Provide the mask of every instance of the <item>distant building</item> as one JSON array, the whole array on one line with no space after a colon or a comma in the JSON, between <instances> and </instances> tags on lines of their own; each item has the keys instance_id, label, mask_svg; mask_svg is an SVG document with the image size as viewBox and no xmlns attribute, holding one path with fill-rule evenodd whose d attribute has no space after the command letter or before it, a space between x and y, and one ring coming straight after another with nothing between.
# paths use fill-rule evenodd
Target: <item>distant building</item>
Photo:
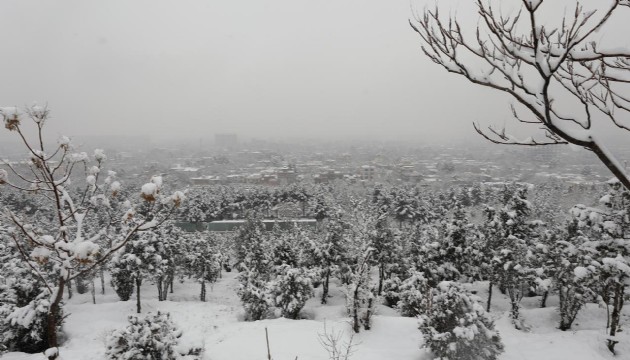
<instances>
[{"instance_id":1,"label":"distant building","mask_svg":"<svg viewBox=\"0 0 630 360\"><path fill-rule=\"evenodd\" d=\"M194 185L201 186L208 185L212 185L225 183L224 179L223 181L219 176L205 176L201 177L194 177L190 178L190 182Z\"/></svg>"},{"instance_id":2,"label":"distant building","mask_svg":"<svg viewBox=\"0 0 630 360\"><path fill-rule=\"evenodd\" d=\"M316 183L329 183L339 179L343 179L344 175L339 171L337 171L333 169L327 168L325 168L320 170L320 172L313 175L313 181Z\"/></svg>"},{"instance_id":3,"label":"distant building","mask_svg":"<svg viewBox=\"0 0 630 360\"><path fill-rule=\"evenodd\" d=\"M289 165L279 168L277 171L277 176L279 183L284 185L293 183L297 181L297 171L294 165Z\"/></svg>"},{"instance_id":4,"label":"distant building","mask_svg":"<svg viewBox=\"0 0 630 360\"><path fill-rule=\"evenodd\" d=\"M262 222L266 231L272 231L276 227L285 230L291 229L295 226L302 228L315 228L318 222L314 219L281 219L279 220L262 220ZM213 232L232 232L237 231L246 224L246 220L224 220L222 221L216 221L205 223L207 230ZM179 226L187 230L192 227L187 223L180 223Z\"/></svg>"},{"instance_id":5,"label":"distant building","mask_svg":"<svg viewBox=\"0 0 630 360\"><path fill-rule=\"evenodd\" d=\"M399 165L397 169L400 180L407 182L417 182L422 181L423 177L419 172L415 170L415 166L411 165Z\"/></svg>"},{"instance_id":6,"label":"distant building","mask_svg":"<svg viewBox=\"0 0 630 360\"><path fill-rule=\"evenodd\" d=\"M215 134L215 143L217 147L224 148L233 149L237 147L238 141L237 135L233 133L223 133L219 134Z\"/></svg>"},{"instance_id":7,"label":"distant building","mask_svg":"<svg viewBox=\"0 0 630 360\"><path fill-rule=\"evenodd\" d=\"M374 180L375 172L375 167L373 166L368 165L364 165L359 168L359 175L362 181L363 180L370 181Z\"/></svg>"}]
</instances>

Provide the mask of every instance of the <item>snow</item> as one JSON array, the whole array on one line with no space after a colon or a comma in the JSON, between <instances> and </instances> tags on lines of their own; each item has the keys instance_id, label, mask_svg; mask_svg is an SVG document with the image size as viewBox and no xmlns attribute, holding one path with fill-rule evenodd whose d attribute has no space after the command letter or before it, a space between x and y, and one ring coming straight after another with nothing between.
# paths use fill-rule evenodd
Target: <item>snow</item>
<instances>
[{"instance_id":1,"label":"snow","mask_svg":"<svg viewBox=\"0 0 630 360\"><path fill-rule=\"evenodd\" d=\"M579 279L587 277L589 273L588 269L584 267L579 266L574 269L574 275Z\"/></svg>"},{"instance_id":2,"label":"snow","mask_svg":"<svg viewBox=\"0 0 630 360\"><path fill-rule=\"evenodd\" d=\"M30 256L31 258L41 262L46 262L52 252L48 248L42 247L36 247L31 251Z\"/></svg>"},{"instance_id":3,"label":"snow","mask_svg":"<svg viewBox=\"0 0 630 360\"><path fill-rule=\"evenodd\" d=\"M59 146L65 148L69 147L71 142L70 138L62 135L62 136L59 137L58 142Z\"/></svg>"},{"instance_id":4,"label":"snow","mask_svg":"<svg viewBox=\"0 0 630 360\"><path fill-rule=\"evenodd\" d=\"M150 196L154 195L157 193L157 189L158 189L157 185L153 183L146 183L141 187L141 191L143 195Z\"/></svg>"},{"instance_id":5,"label":"snow","mask_svg":"<svg viewBox=\"0 0 630 360\"><path fill-rule=\"evenodd\" d=\"M113 181L110 186L110 190L113 192L119 192L121 190L121 186L120 182L116 181Z\"/></svg>"},{"instance_id":6,"label":"snow","mask_svg":"<svg viewBox=\"0 0 630 360\"><path fill-rule=\"evenodd\" d=\"M21 113L17 107L0 107L0 114L1 114L6 117L16 116L21 115Z\"/></svg>"},{"instance_id":7,"label":"snow","mask_svg":"<svg viewBox=\"0 0 630 360\"><path fill-rule=\"evenodd\" d=\"M155 184L158 190L159 189L161 188L163 184L163 180L162 176L153 176L151 179L151 183Z\"/></svg>"},{"instance_id":8,"label":"snow","mask_svg":"<svg viewBox=\"0 0 630 360\"><path fill-rule=\"evenodd\" d=\"M88 156L86 152L82 152L78 153L75 153L71 154L70 159L73 162L78 162L87 161L89 157Z\"/></svg>"},{"instance_id":9,"label":"snow","mask_svg":"<svg viewBox=\"0 0 630 360\"><path fill-rule=\"evenodd\" d=\"M86 183L91 186L94 186L96 183L96 177L93 175L88 175L86 178Z\"/></svg>"},{"instance_id":10,"label":"snow","mask_svg":"<svg viewBox=\"0 0 630 360\"><path fill-rule=\"evenodd\" d=\"M106 158L107 158L103 149L95 149L94 152L94 158L99 162L106 160Z\"/></svg>"},{"instance_id":11,"label":"snow","mask_svg":"<svg viewBox=\"0 0 630 360\"><path fill-rule=\"evenodd\" d=\"M94 243L90 241L83 241L75 245L74 249L76 258L80 260L88 260L94 258L99 251L100 250L99 246Z\"/></svg>"},{"instance_id":12,"label":"snow","mask_svg":"<svg viewBox=\"0 0 630 360\"><path fill-rule=\"evenodd\" d=\"M331 285L331 297L327 305L320 305L321 288L316 289L315 297L309 300L303 312L307 319L291 320L281 318L250 322L240 321L242 309L236 294L237 287L236 272L223 273L223 277L209 288L207 302L198 301L198 284L191 282L175 283L175 292L165 301L157 301L154 286L147 281L143 286L143 314L159 311L169 312L174 322L183 332L179 348L205 347L204 360L241 360L266 359L265 328L268 332L272 359L329 360L328 355L317 339L326 327L328 333L342 331L344 340L349 341L351 332L344 306L343 289L336 280ZM611 355L605 344L605 310L596 304L588 304L579 315L571 331L558 331L557 297L551 296L548 300L549 308L539 308L539 297L523 298L522 314L529 331L516 330L509 317L509 300L495 289L491 314L495 319L496 327L505 345L505 353L499 356L499 360L523 360L527 359L546 360L600 360L623 359L630 351L630 334L624 331L618 334L618 356ZM103 360L105 352L105 338L112 330L126 327L128 315L135 315L135 301L120 302L112 289L108 287L105 295L96 295L97 305L92 304L90 294L76 295L66 302L65 311L69 314L64 329L67 339L59 349L62 360ZM422 342L417 319L401 317L392 309L380 305L373 319L373 329L356 335L353 340L356 352L351 360L431 360L430 356L425 349L421 349ZM45 360L42 354L7 353L2 360ZM474 284L480 297L485 300L487 283ZM456 331L463 337L474 336L474 329L461 328ZM28 321L29 309L25 309L19 321Z\"/></svg>"}]
</instances>

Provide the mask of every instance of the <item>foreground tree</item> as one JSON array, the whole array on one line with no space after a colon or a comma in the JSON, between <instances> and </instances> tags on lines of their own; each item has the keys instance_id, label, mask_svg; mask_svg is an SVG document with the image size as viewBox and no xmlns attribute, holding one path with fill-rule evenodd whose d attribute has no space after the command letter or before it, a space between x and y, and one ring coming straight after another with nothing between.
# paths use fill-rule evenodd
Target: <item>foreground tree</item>
<instances>
[{"instance_id":1,"label":"foreground tree","mask_svg":"<svg viewBox=\"0 0 630 360\"><path fill-rule=\"evenodd\" d=\"M503 345L499 334L495 331L493 321L480 304L477 297L468 293L459 284L450 282L442 282L430 293L431 298L427 301L429 305L424 313L420 316L420 329L423 334L425 342L423 346L430 349L439 359L455 359L470 360L475 359L492 360L497 359L499 354L503 353Z\"/></svg>"},{"instance_id":2,"label":"foreground tree","mask_svg":"<svg viewBox=\"0 0 630 360\"><path fill-rule=\"evenodd\" d=\"M580 1L573 1L574 6L554 7L554 1L534 0L476 0L478 18L476 31L465 23L464 19L445 9L445 2L441 2L432 10L426 9L409 23L420 36L424 53L434 62L444 67L447 71L464 76L473 83L506 92L529 113L522 117L512 105L512 113L518 122L536 126L544 130L544 140L531 138L519 140L500 129L490 127L485 131L475 124L478 133L494 143L536 146L540 145L573 144L591 150L625 187L630 189L630 178L601 140L594 136L590 130L594 119L601 115L621 129L629 130L630 98L627 91L630 83L630 48L619 48L618 44L603 46L596 41L616 17L628 16L630 4L629 0L612 0L589 2L590 8L585 8Z\"/></svg>"},{"instance_id":3,"label":"foreground tree","mask_svg":"<svg viewBox=\"0 0 630 360\"><path fill-rule=\"evenodd\" d=\"M184 199L184 193L176 192L170 196L162 196L162 178L154 177L136 194L137 202L131 196L128 201L109 201L123 195L121 184L115 180L115 173L111 172L104 176L103 166L106 156L102 150L95 150L92 159L85 153L72 153L73 147L68 137L62 136L54 148L45 145L43 129L49 118L48 108L34 105L21 112L18 108L0 108L5 128L17 135L29 156L26 167L18 167L4 160L4 168L0 168L0 186L9 187L38 198L45 206L41 212L28 216L21 212L5 208L0 221L10 227L9 236L24 262L42 282L49 302L46 324L47 345L50 349L46 353L51 360L58 356L57 327L64 290L71 281L96 269L113 254L124 246L135 234L158 227ZM101 228L84 227L87 218L95 215L98 208L105 209L109 219L108 224ZM30 140L23 123L29 118L34 126L34 140ZM97 246L98 239L107 239L108 247ZM69 187L71 180L75 186L81 188L80 192L72 192ZM81 169L86 171L81 175L76 172Z\"/></svg>"}]
</instances>

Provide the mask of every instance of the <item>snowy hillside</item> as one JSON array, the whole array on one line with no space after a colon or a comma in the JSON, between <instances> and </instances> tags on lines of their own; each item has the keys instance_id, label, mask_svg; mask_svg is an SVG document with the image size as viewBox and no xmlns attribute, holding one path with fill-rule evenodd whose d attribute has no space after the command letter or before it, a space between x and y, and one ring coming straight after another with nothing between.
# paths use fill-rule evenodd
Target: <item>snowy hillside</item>
<instances>
[{"instance_id":1,"label":"snowy hillside","mask_svg":"<svg viewBox=\"0 0 630 360\"><path fill-rule=\"evenodd\" d=\"M238 286L234 272L227 273L215 284L205 303L198 301L198 285L193 283L176 284L169 300L158 302L153 286L148 285L143 288L146 299L143 304L146 312L164 311L170 312L175 322L183 331L181 346L202 346L205 350L204 360L242 360L267 359L265 328L268 329L271 352L274 360L329 360L328 354L317 339L325 332L343 331L348 341L351 331L344 304L344 296L338 286L331 287L332 297L327 305L320 305L317 297L310 300L303 311L305 320L275 319L251 322L241 321L242 309L235 290ZM591 304L579 315L573 330L564 332L557 330L556 307L538 308L538 298L527 298L523 301L526 308L523 312L526 324L531 327L528 331L515 330L507 314L509 305L505 297L496 291L492 314L505 346L505 353L500 356L500 360L562 360L566 359L581 360L622 359L630 353L630 332L622 332L616 358L609 352L604 343L605 310ZM90 294L76 295L66 305L69 316L64 327L67 338L61 349L61 358L65 360L104 360L106 334L125 325L127 316L135 313L134 301L121 302L109 287L105 296L97 296L97 305L92 304ZM362 332L354 337L355 353L351 358L358 360L427 360L432 357L421 347L422 343L417 319L401 317L394 310L380 305L371 330ZM1 357L5 360L40 360L46 357L36 354L9 353ZM630 320L626 310L625 320ZM482 299L487 295L480 293Z\"/></svg>"}]
</instances>

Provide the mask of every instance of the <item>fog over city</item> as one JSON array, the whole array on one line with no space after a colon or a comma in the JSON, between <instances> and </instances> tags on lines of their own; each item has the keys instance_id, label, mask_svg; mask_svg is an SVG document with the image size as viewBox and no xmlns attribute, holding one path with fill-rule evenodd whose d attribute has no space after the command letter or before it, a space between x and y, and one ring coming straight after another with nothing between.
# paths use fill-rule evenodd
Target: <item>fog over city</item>
<instances>
[{"instance_id":1,"label":"fog over city","mask_svg":"<svg viewBox=\"0 0 630 360\"><path fill-rule=\"evenodd\" d=\"M630 25L630 0L0 0L0 359L5 360L593 360L630 359Z\"/></svg>"},{"instance_id":2,"label":"fog over city","mask_svg":"<svg viewBox=\"0 0 630 360\"><path fill-rule=\"evenodd\" d=\"M482 142L474 132L472 121L514 127L510 119L509 98L495 91L475 86L435 65L422 53L418 37L407 24L413 9L421 9L427 1L391 0L353 0L331 1L283 0L91 1L10 1L3 2L0 20L5 30L0 35L3 51L0 67L1 80L0 97L3 106L23 106L32 100L50 105L53 120L49 127L58 133L72 136L93 135L133 135L161 139L201 138L219 132L234 132L245 138L346 138L391 139L422 142L459 141L467 140ZM10 139L6 133L1 133L0 140Z\"/></svg>"}]
</instances>

